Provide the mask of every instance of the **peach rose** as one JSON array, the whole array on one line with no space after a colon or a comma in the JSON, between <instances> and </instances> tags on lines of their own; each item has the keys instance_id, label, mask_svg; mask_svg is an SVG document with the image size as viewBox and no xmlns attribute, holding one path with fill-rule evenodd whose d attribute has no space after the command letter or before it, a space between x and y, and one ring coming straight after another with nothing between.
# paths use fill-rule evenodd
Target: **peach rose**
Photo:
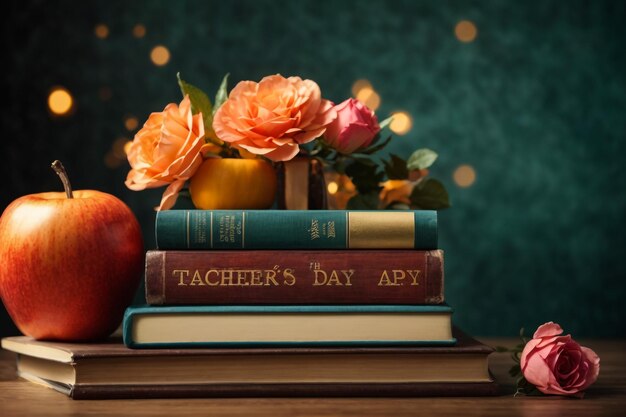
<instances>
[{"instance_id":1,"label":"peach rose","mask_svg":"<svg viewBox=\"0 0 626 417\"><path fill-rule=\"evenodd\" d=\"M600 359L591 349L581 346L572 339L570 335L560 336L564 331L557 323L549 322L539 326L532 339L527 343L521 355L520 364L522 372L527 381L536 386L538 390L545 394L553 394L571 396L581 396L584 390L596 381L599 373Z\"/></svg>"},{"instance_id":2,"label":"peach rose","mask_svg":"<svg viewBox=\"0 0 626 417\"><path fill-rule=\"evenodd\" d=\"M373 111L358 100L351 98L335 106L337 117L328 127L324 135L324 141L335 150L344 154L350 154L358 150L363 149L370 145L376 134L381 130L376 116Z\"/></svg>"},{"instance_id":3,"label":"peach rose","mask_svg":"<svg viewBox=\"0 0 626 417\"><path fill-rule=\"evenodd\" d=\"M321 98L320 88L314 81L293 77L285 78L280 75L273 75L264 78L258 83L251 81L242 81L231 91L228 98L214 115L213 128L218 138L225 142L229 142L236 148L245 150L257 155L262 155L273 161L288 161L299 153L299 145L310 142L324 133L326 126L336 118L336 114L330 101Z\"/></svg>"},{"instance_id":4,"label":"peach rose","mask_svg":"<svg viewBox=\"0 0 626 417\"><path fill-rule=\"evenodd\" d=\"M196 171L201 166L203 153L212 145L204 143L205 132L201 113L192 116L190 98L186 95L179 105L172 103L166 106L163 112L152 113L141 130L137 132L131 145L127 156L131 167L125 183L128 188L136 191L168 185L164 193L158 210L166 210L173 206L181 189L185 183Z\"/></svg>"}]
</instances>

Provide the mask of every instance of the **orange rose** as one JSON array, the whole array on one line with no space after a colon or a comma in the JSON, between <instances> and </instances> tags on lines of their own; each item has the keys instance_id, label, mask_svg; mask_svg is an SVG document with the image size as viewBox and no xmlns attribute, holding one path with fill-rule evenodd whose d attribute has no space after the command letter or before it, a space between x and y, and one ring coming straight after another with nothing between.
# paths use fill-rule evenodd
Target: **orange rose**
<instances>
[{"instance_id":1,"label":"orange rose","mask_svg":"<svg viewBox=\"0 0 626 417\"><path fill-rule=\"evenodd\" d=\"M285 78L280 75L274 75L263 78L259 83L249 81L242 81L231 91L227 100L218 110L214 116L213 127L216 134L222 141L231 143L236 148L246 150L254 154L262 155L274 161L286 161L292 159L299 151L299 145L310 142L324 133L327 125L337 117L331 102L322 98L319 86L313 81L295 77Z\"/></svg>"},{"instance_id":2,"label":"orange rose","mask_svg":"<svg viewBox=\"0 0 626 417\"><path fill-rule=\"evenodd\" d=\"M190 99L186 95L179 106L174 103L167 105L163 112L152 113L143 127L135 136L128 153L128 160L132 168L128 174L125 184L129 188L136 191L169 185L164 193L158 210L165 210L171 208L177 199L178 193L185 183L196 171L200 166L203 160L202 155L211 146L204 141L205 132L201 113L192 116Z\"/></svg>"}]
</instances>

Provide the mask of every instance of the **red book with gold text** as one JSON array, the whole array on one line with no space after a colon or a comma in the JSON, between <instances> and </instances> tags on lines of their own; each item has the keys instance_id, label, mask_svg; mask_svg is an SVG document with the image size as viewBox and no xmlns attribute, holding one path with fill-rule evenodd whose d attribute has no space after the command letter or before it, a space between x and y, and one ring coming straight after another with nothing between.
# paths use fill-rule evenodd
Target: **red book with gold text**
<instances>
[{"instance_id":1,"label":"red book with gold text","mask_svg":"<svg viewBox=\"0 0 626 417\"><path fill-rule=\"evenodd\" d=\"M145 278L146 300L149 305L269 305L326 304L330 305L347 304L388 304L393 305L440 304L444 302L443 251L395 250L291 250L213 251L148 251L146 258L146 273Z\"/></svg>"}]
</instances>

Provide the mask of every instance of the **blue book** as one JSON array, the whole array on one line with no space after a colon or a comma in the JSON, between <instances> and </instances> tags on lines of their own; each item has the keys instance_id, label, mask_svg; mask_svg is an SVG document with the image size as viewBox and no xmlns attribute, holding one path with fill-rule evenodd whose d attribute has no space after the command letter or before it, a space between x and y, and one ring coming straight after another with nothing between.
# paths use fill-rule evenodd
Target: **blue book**
<instances>
[{"instance_id":1,"label":"blue book","mask_svg":"<svg viewBox=\"0 0 626 417\"><path fill-rule=\"evenodd\" d=\"M410 249L431 250L437 248L437 212L428 210L407 211L395 210L362 211L340 210L167 210L157 212L155 226L157 247L162 250L175 249L377 249Z\"/></svg>"},{"instance_id":2,"label":"blue book","mask_svg":"<svg viewBox=\"0 0 626 417\"><path fill-rule=\"evenodd\" d=\"M423 305L418 306L392 305L290 306L223 306L129 307L125 314L123 326L124 343L131 348L243 347L346 346L452 345L456 342L452 334L451 314L453 309L446 305Z\"/></svg>"}]
</instances>

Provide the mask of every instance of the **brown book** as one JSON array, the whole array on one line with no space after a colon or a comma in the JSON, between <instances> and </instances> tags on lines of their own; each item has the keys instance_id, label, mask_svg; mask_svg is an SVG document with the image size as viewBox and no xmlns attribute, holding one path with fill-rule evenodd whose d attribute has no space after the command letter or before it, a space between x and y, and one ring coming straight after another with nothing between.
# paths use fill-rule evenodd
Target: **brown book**
<instances>
[{"instance_id":1,"label":"brown book","mask_svg":"<svg viewBox=\"0 0 626 417\"><path fill-rule=\"evenodd\" d=\"M145 285L147 303L151 305L283 305L306 304L390 304L394 305L439 304L444 302L443 251L395 250L353 250L349 251L331 250L261 250L243 251L147 251Z\"/></svg>"},{"instance_id":2,"label":"brown book","mask_svg":"<svg viewBox=\"0 0 626 417\"><path fill-rule=\"evenodd\" d=\"M487 359L492 349L457 331L458 345L447 347L425 347L277 348L229 349L128 349L118 340L97 344L76 344L36 341L27 337L11 337L1 340L3 348L17 353L17 368L19 376L55 389L75 399L210 397L279 397L408 396L469 396L496 395L497 387L489 373Z\"/></svg>"}]
</instances>

